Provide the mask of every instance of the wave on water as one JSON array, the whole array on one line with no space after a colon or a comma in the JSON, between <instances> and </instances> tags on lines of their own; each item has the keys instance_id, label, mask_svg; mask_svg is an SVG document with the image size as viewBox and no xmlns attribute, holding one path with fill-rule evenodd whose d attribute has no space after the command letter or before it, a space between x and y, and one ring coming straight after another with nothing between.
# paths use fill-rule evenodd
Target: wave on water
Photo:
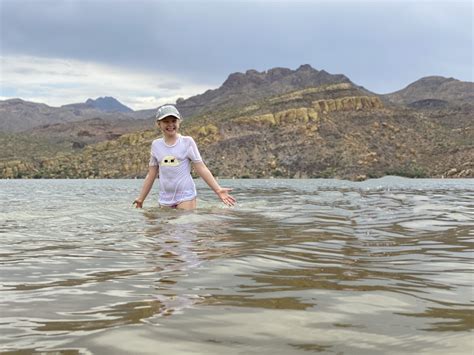
<instances>
[{"instance_id":1,"label":"wave on water","mask_svg":"<svg viewBox=\"0 0 474 355\"><path fill-rule=\"evenodd\" d=\"M386 353L468 353L472 328L472 243L474 239L474 180L417 180L387 177L363 182L328 180L228 180L220 183L232 188L238 204L232 208L224 206L202 182L198 182L199 206L194 212L159 208L153 192L142 210L134 209L130 204L140 187L138 182L125 180L80 181L0 181L2 193L11 204L0 206L1 320L0 351L100 353L102 343L112 353L130 349L134 341L145 345L151 354L158 347L175 351L178 343L186 351L219 354L224 347L231 353L258 348L266 352L305 353L309 351L371 354Z\"/></svg>"}]
</instances>

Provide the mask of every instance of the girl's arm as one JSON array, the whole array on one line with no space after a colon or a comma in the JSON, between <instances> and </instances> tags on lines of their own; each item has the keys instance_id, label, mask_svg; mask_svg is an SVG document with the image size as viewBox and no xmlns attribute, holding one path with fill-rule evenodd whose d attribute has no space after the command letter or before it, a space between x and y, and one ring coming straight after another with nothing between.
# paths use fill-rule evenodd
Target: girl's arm
<instances>
[{"instance_id":1,"label":"girl's arm","mask_svg":"<svg viewBox=\"0 0 474 355\"><path fill-rule=\"evenodd\" d=\"M228 193L233 190L229 188L223 188L219 185L210 171L207 167L203 162L197 162L192 164L196 172L207 184L218 196L222 201L225 205L232 206L236 203L236 199Z\"/></svg>"},{"instance_id":2,"label":"girl's arm","mask_svg":"<svg viewBox=\"0 0 474 355\"><path fill-rule=\"evenodd\" d=\"M149 170L144 181L142 189L140 194L139 197L134 200L133 205L134 203L136 208L142 208L143 204L143 203L151 189L159 171L159 167L157 166L149 166Z\"/></svg>"}]
</instances>

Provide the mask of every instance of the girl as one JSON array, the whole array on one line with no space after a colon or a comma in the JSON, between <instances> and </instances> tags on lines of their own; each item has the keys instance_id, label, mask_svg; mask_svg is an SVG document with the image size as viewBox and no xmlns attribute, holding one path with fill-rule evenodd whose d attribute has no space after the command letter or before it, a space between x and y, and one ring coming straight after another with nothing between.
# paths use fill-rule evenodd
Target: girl
<instances>
[{"instance_id":1,"label":"girl","mask_svg":"<svg viewBox=\"0 0 474 355\"><path fill-rule=\"evenodd\" d=\"M152 141L149 169L140 194L133 202L137 208L142 208L145 199L150 191L157 176L159 175L159 202L161 206L173 208L188 209L196 209L196 188L191 173L191 166L196 172L227 206L233 206L237 200L228 193L233 189L220 187L210 171L204 163L195 142L192 137L183 136L178 133L182 118L175 106L167 104L160 107L157 112L156 117L157 124L163 133L163 137Z\"/></svg>"}]
</instances>

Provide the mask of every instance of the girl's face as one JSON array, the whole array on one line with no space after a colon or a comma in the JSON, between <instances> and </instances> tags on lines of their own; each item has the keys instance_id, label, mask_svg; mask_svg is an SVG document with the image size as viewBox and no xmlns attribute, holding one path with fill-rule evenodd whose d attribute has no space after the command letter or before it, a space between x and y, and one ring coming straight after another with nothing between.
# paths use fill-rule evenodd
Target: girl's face
<instances>
[{"instance_id":1,"label":"girl's face","mask_svg":"<svg viewBox=\"0 0 474 355\"><path fill-rule=\"evenodd\" d=\"M180 123L179 119L173 116L169 116L157 122L164 135L169 136L173 136L177 134L179 129Z\"/></svg>"}]
</instances>

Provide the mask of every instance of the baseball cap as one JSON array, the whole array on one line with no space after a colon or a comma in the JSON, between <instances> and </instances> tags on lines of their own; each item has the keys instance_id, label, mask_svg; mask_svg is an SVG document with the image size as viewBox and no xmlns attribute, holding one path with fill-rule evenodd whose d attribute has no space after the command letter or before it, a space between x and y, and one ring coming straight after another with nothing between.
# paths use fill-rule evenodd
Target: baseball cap
<instances>
[{"instance_id":1,"label":"baseball cap","mask_svg":"<svg viewBox=\"0 0 474 355\"><path fill-rule=\"evenodd\" d=\"M169 116L173 116L181 120L182 120L182 118L179 112L174 105L168 104L167 104L158 108L156 115L156 120L158 121L164 119L164 118Z\"/></svg>"}]
</instances>

